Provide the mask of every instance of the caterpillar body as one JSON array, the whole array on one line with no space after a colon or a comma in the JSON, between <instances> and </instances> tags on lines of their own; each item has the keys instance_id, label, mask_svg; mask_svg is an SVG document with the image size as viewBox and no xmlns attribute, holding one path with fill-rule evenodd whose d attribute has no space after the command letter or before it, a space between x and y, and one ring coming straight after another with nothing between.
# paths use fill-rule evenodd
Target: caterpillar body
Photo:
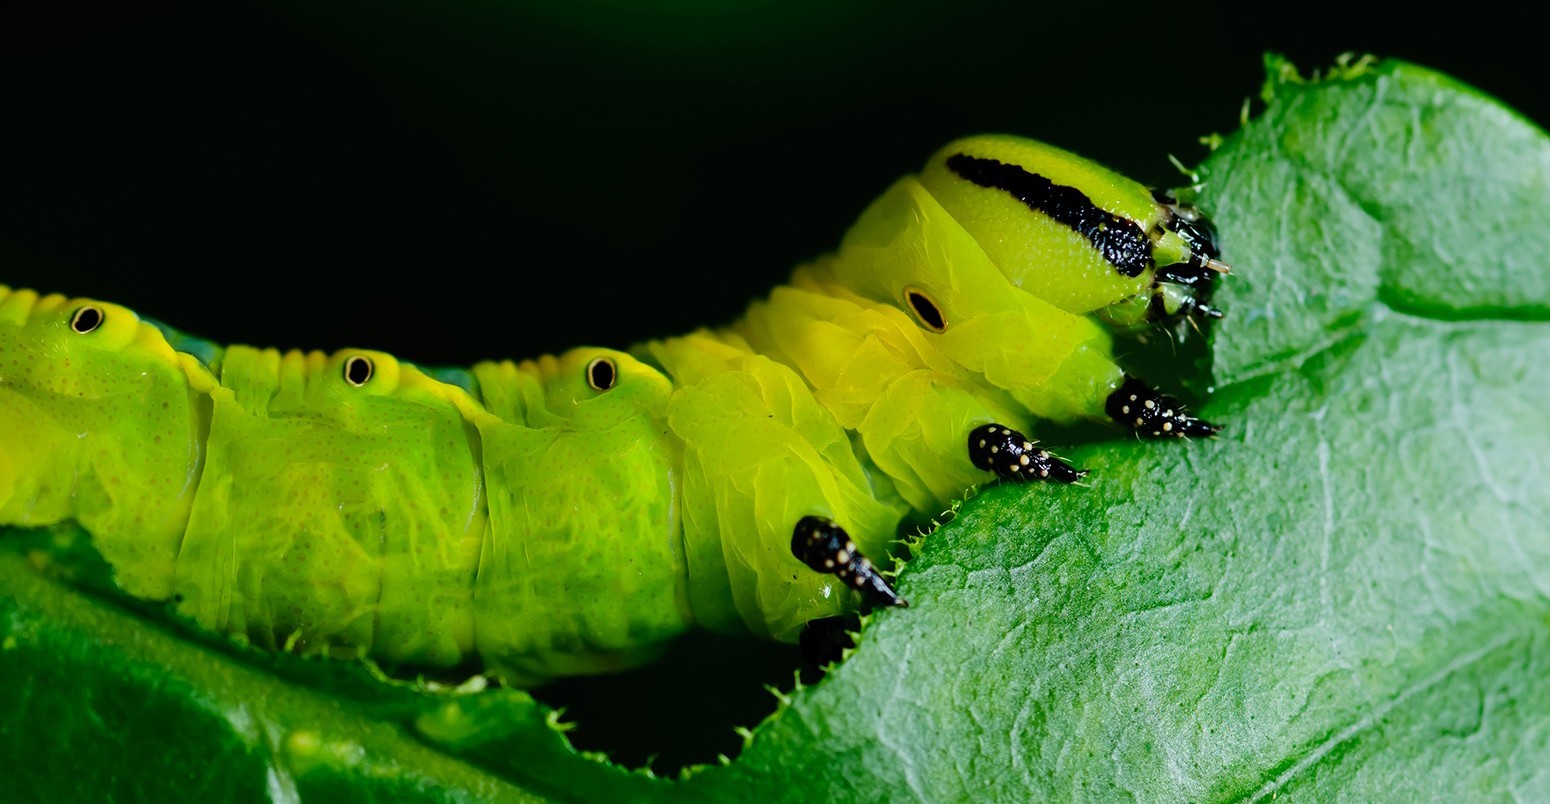
<instances>
[{"instance_id":1,"label":"caterpillar body","mask_svg":"<svg viewBox=\"0 0 1550 804\"><path fill-rule=\"evenodd\" d=\"M1072 482L1083 474L1025 437L1036 421L1108 420L1148 438L1210 435L1216 428L1185 414L1177 401L1122 373L1102 318L1132 327L1176 315L1220 315L1204 303L1219 257L1208 224L1192 209L1070 153L1026 139L985 135L952 143L872 203L832 255L805 266L730 326L644 343L626 352L588 347L526 361L481 363L468 370L422 368L379 352L352 348L329 355L208 344L109 303L0 288L0 525L37 526L77 520L129 595L171 602L202 625L268 647L370 656L387 664L437 668L477 661L510 684L625 667L650 659L669 639L693 626L794 640L804 623L871 605L904 604L875 565L910 512L936 513L969 488L994 477Z\"/></svg>"}]
</instances>

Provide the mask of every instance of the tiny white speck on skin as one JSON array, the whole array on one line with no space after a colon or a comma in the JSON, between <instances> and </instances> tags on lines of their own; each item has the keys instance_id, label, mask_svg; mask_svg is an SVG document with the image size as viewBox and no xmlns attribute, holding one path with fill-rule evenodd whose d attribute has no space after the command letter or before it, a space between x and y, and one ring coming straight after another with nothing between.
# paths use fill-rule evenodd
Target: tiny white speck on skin
<instances>
[{"instance_id":1,"label":"tiny white speck on skin","mask_svg":"<svg viewBox=\"0 0 1550 804\"><path fill-rule=\"evenodd\" d=\"M1122 413L1128 415L1131 409L1129 405L1122 406Z\"/></svg>"},{"instance_id":2,"label":"tiny white speck on skin","mask_svg":"<svg viewBox=\"0 0 1550 804\"><path fill-rule=\"evenodd\" d=\"M1147 409L1153 409L1157 406L1153 400L1146 400L1144 404Z\"/></svg>"},{"instance_id":3,"label":"tiny white speck on skin","mask_svg":"<svg viewBox=\"0 0 1550 804\"><path fill-rule=\"evenodd\" d=\"M850 556L848 552L842 551L837 554L835 561L841 564L847 564L850 560Z\"/></svg>"},{"instance_id":4,"label":"tiny white speck on skin","mask_svg":"<svg viewBox=\"0 0 1550 804\"><path fill-rule=\"evenodd\" d=\"M991 454L997 454L999 451L999 446L993 446L989 448Z\"/></svg>"},{"instance_id":5,"label":"tiny white speck on skin","mask_svg":"<svg viewBox=\"0 0 1550 804\"><path fill-rule=\"evenodd\" d=\"M1030 462L1030 457L1026 454L1019 457L1019 464L1026 467Z\"/></svg>"},{"instance_id":6,"label":"tiny white speck on skin","mask_svg":"<svg viewBox=\"0 0 1550 804\"><path fill-rule=\"evenodd\" d=\"M987 442L985 439L981 439L978 443L979 447L983 448L987 446Z\"/></svg>"},{"instance_id":7,"label":"tiny white speck on skin","mask_svg":"<svg viewBox=\"0 0 1550 804\"><path fill-rule=\"evenodd\" d=\"M1174 415L1174 411L1171 409L1166 409L1163 414L1164 417L1171 417Z\"/></svg>"},{"instance_id":8,"label":"tiny white speck on skin","mask_svg":"<svg viewBox=\"0 0 1550 804\"><path fill-rule=\"evenodd\" d=\"M1039 459L1048 459L1050 454L1046 451L1041 450L1038 454Z\"/></svg>"},{"instance_id":9,"label":"tiny white speck on skin","mask_svg":"<svg viewBox=\"0 0 1550 804\"><path fill-rule=\"evenodd\" d=\"M1144 420L1138 417L1135 421L1135 426L1140 427L1144 425Z\"/></svg>"},{"instance_id":10,"label":"tiny white speck on skin","mask_svg":"<svg viewBox=\"0 0 1550 804\"><path fill-rule=\"evenodd\" d=\"M826 568L831 569L835 567L835 561L832 559L826 559L824 563Z\"/></svg>"},{"instance_id":11,"label":"tiny white speck on skin","mask_svg":"<svg viewBox=\"0 0 1550 804\"><path fill-rule=\"evenodd\" d=\"M1049 473L1048 469L1042 469L1038 472L1040 477L1048 477Z\"/></svg>"},{"instance_id":12,"label":"tiny white speck on skin","mask_svg":"<svg viewBox=\"0 0 1550 804\"><path fill-rule=\"evenodd\" d=\"M1015 473L1021 471L1021 465L1017 464L1013 464L1010 468L1011 471Z\"/></svg>"},{"instance_id":13,"label":"tiny white speck on skin","mask_svg":"<svg viewBox=\"0 0 1550 804\"><path fill-rule=\"evenodd\" d=\"M1167 431L1172 431L1173 427L1171 422L1165 422L1162 426L1162 430L1166 432Z\"/></svg>"},{"instance_id":14,"label":"tiny white speck on skin","mask_svg":"<svg viewBox=\"0 0 1550 804\"><path fill-rule=\"evenodd\" d=\"M1137 395L1130 395L1129 400L1132 401L1136 401L1137 399Z\"/></svg>"},{"instance_id":15,"label":"tiny white speck on skin","mask_svg":"<svg viewBox=\"0 0 1550 804\"><path fill-rule=\"evenodd\" d=\"M1022 449L1027 450L1031 449L1031 443L1025 440L1022 444Z\"/></svg>"}]
</instances>

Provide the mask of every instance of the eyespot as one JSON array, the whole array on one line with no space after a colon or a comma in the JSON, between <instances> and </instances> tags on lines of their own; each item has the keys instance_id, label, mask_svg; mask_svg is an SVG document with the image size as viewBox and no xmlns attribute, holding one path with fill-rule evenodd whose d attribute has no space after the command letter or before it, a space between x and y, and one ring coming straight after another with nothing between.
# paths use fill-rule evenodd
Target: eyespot
<instances>
[{"instance_id":1,"label":"eyespot","mask_svg":"<svg viewBox=\"0 0 1550 804\"><path fill-rule=\"evenodd\" d=\"M617 383L617 369L614 361L608 358L599 357L591 361L586 368L586 378L590 387L600 392L610 390Z\"/></svg>"},{"instance_id":2,"label":"eyespot","mask_svg":"<svg viewBox=\"0 0 1550 804\"><path fill-rule=\"evenodd\" d=\"M904 292L905 299L921 324L926 328L934 332L944 332L947 327L947 320L938 306L922 291L914 287L907 287Z\"/></svg>"},{"instance_id":3,"label":"eyespot","mask_svg":"<svg viewBox=\"0 0 1550 804\"><path fill-rule=\"evenodd\" d=\"M70 323L71 329L78 334L87 334L99 328L102 324L105 318L103 311L96 306L88 305L80 308L73 314Z\"/></svg>"},{"instance_id":4,"label":"eyespot","mask_svg":"<svg viewBox=\"0 0 1550 804\"><path fill-rule=\"evenodd\" d=\"M364 386L373 376L375 369L374 363L370 357L362 355L356 355L347 359L344 364L343 373L344 379L353 386L358 387Z\"/></svg>"}]
</instances>

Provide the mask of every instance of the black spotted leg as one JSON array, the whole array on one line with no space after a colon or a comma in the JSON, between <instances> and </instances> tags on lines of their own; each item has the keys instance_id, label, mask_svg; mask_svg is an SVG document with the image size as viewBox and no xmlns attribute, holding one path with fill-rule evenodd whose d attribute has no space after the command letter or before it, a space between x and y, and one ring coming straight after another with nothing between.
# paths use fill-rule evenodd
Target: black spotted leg
<instances>
[{"instance_id":1,"label":"black spotted leg","mask_svg":"<svg viewBox=\"0 0 1550 804\"><path fill-rule=\"evenodd\" d=\"M1041 448L1017 430L995 423L977 427L969 434L968 447L971 461L976 468L994 473L1005 480L1045 480L1064 483L1073 483L1088 473L1075 468Z\"/></svg>"},{"instance_id":2,"label":"black spotted leg","mask_svg":"<svg viewBox=\"0 0 1550 804\"><path fill-rule=\"evenodd\" d=\"M835 574L848 585L857 590L870 604L882 606L908 606L907 602L899 596L861 553L843 528L830 519L816 516L806 516L801 519L794 528L791 546L793 554L811 569L824 574Z\"/></svg>"},{"instance_id":3,"label":"black spotted leg","mask_svg":"<svg viewBox=\"0 0 1550 804\"><path fill-rule=\"evenodd\" d=\"M1121 387L1109 396L1106 403L1106 413L1117 422L1144 437L1165 438L1215 435L1221 428L1202 420L1186 415L1179 400L1156 390L1135 378L1127 377Z\"/></svg>"}]
</instances>

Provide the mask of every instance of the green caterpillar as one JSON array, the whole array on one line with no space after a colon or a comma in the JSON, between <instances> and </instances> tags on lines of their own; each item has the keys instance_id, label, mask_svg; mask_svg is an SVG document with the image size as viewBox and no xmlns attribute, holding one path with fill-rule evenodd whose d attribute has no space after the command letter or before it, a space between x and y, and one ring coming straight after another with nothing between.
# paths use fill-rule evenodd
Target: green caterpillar
<instances>
[{"instance_id":1,"label":"green caterpillar","mask_svg":"<svg viewBox=\"0 0 1550 804\"><path fill-rule=\"evenodd\" d=\"M349 349L331 355L217 346L183 335L109 303L0 288L0 525L33 526L77 520L129 595L169 601L202 625L268 647L369 656L390 664L444 669L478 659L489 672L515 684L637 665L691 626L795 640L804 623L872 605L905 604L866 556L882 556L910 512L934 513L989 477L1073 482L1083 474L1023 436L1035 421L1110 420L1145 437L1209 436L1217 428L1185 414L1177 401L1122 373L1100 317L1129 326L1192 313L1217 315L1203 300L1220 265L1208 224L1191 208L1060 149L1023 139L988 135L952 143L870 205L834 254L804 267L729 327L644 343L627 352L588 347L520 363L482 363L469 370L425 370L376 351Z\"/></svg>"}]
</instances>

